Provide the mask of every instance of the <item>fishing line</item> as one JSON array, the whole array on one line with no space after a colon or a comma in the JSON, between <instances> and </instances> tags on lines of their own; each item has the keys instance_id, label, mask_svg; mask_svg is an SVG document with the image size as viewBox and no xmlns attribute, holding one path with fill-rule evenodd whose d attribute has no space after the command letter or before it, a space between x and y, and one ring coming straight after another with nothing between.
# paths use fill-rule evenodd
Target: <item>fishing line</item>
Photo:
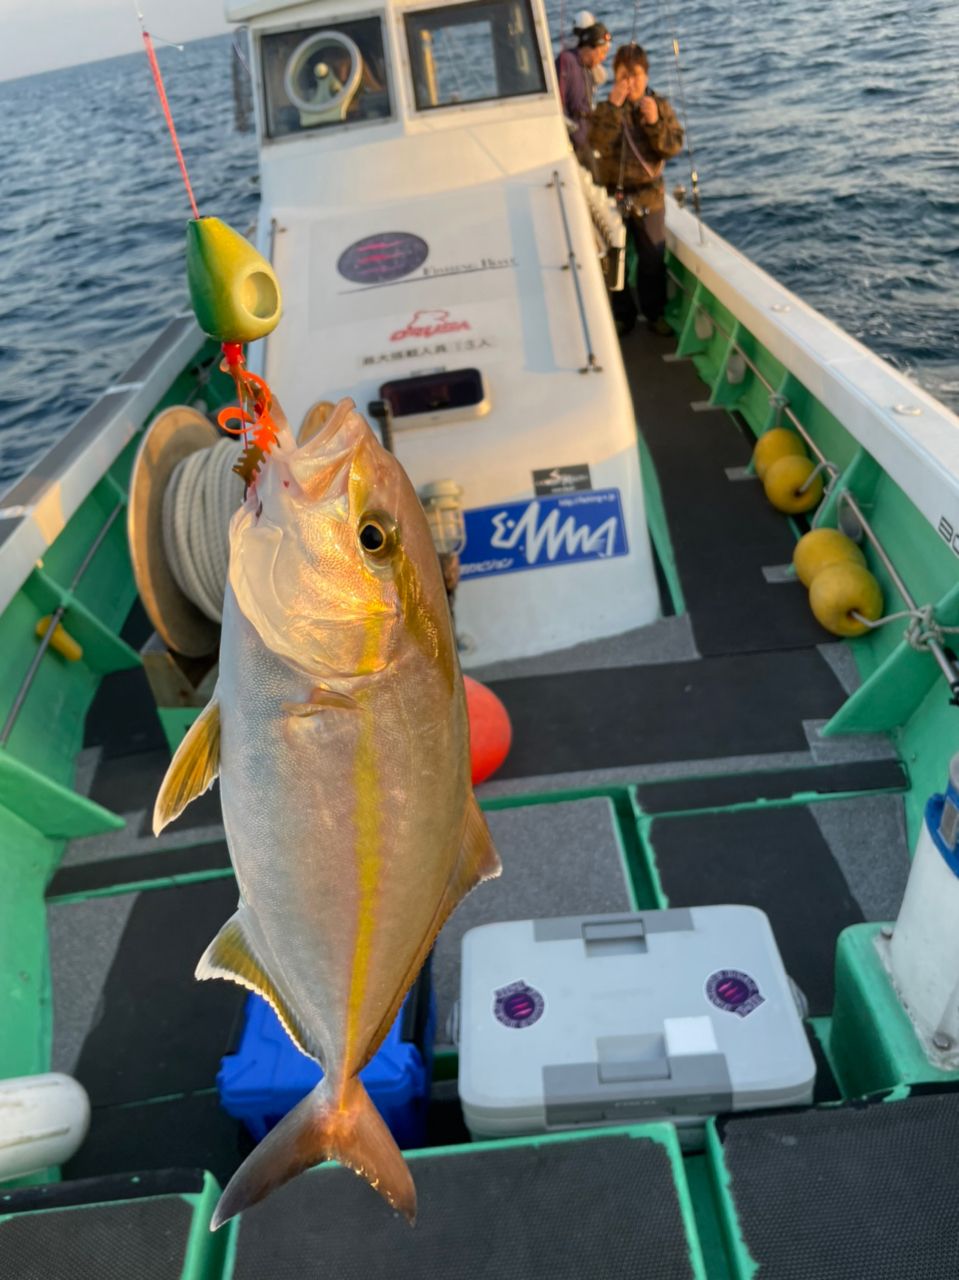
<instances>
[{"instance_id":1,"label":"fishing line","mask_svg":"<svg viewBox=\"0 0 959 1280\"><path fill-rule=\"evenodd\" d=\"M219 368L232 376L236 389L239 406L222 409L219 418L221 427L229 433L241 437L246 447L234 469L248 485L253 483L258 468L276 440L276 425L270 416L272 396L266 383L245 369L241 343L223 342L222 347L224 358ZM157 92L170 135L194 217L199 222L200 215L179 141L151 37L145 25L144 16L138 6L136 12L141 25L142 35ZM237 428L226 424L235 420L241 424Z\"/></svg>"},{"instance_id":2,"label":"fishing line","mask_svg":"<svg viewBox=\"0 0 959 1280\"><path fill-rule=\"evenodd\" d=\"M625 114L624 117L624 125L621 136L619 171L615 195L616 201L621 206L624 202L624 177L626 146ZM630 46L636 46L636 38L638 27L640 0L634 0L633 20L630 41ZM629 99L623 105L623 111L625 112Z\"/></svg>"},{"instance_id":3,"label":"fishing line","mask_svg":"<svg viewBox=\"0 0 959 1280\"><path fill-rule=\"evenodd\" d=\"M663 0L667 13L671 34L677 85L679 95L681 116L687 153L689 157L691 192L694 210L698 224L700 245L705 241L701 212L701 202L698 170L696 166L689 127L680 54L680 48L671 0Z\"/></svg>"},{"instance_id":4,"label":"fishing line","mask_svg":"<svg viewBox=\"0 0 959 1280\"><path fill-rule=\"evenodd\" d=\"M200 216L173 120L151 36L146 28L143 13L137 8L137 15L141 25L142 35L157 92L170 134L183 179L195 219L199 220Z\"/></svg>"}]
</instances>

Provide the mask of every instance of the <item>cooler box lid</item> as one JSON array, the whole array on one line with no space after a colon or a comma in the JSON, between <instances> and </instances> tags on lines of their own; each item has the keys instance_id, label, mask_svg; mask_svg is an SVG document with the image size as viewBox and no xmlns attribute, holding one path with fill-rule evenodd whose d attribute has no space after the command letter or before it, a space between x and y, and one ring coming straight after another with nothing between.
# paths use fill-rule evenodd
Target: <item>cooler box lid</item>
<instances>
[{"instance_id":1,"label":"cooler box lid","mask_svg":"<svg viewBox=\"0 0 959 1280\"><path fill-rule=\"evenodd\" d=\"M501 1131L505 1121L550 1126L620 1122L656 1115L695 1116L752 1107L809 1103L816 1069L798 1008L766 915L750 906L722 905L697 908L500 923L473 929L463 938L459 1087L468 1125L482 1133L484 1118Z\"/></svg>"}]
</instances>

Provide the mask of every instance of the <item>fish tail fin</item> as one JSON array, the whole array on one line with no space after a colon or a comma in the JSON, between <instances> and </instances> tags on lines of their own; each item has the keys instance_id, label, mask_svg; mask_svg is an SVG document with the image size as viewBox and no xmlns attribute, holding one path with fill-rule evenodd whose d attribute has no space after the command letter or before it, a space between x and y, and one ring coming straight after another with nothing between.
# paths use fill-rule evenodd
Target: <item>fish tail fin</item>
<instances>
[{"instance_id":1,"label":"fish tail fin","mask_svg":"<svg viewBox=\"0 0 959 1280\"><path fill-rule=\"evenodd\" d=\"M359 1079L351 1077L338 1099L327 1089L326 1078L283 1119L251 1153L230 1180L217 1205L210 1225L213 1231L309 1167L333 1158L361 1176L395 1209L400 1210L413 1225L416 1213L416 1193L410 1171L390 1132Z\"/></svg>"}]
</instances>

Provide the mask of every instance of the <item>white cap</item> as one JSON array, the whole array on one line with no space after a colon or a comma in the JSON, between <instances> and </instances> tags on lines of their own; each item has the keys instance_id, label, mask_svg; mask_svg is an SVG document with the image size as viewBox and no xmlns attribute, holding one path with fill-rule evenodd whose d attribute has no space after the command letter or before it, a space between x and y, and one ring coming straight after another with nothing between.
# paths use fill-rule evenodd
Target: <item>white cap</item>
<instances>
[{"instance_id":1,"label":"white cap","mask_svg":"<svg viewBox=\"0 0 959 1280\"><path fill-rule=\"evenodd\" d=\"M596 24L596 18L589 10L582 10L574 17L573 30L584 30Z\"/></svg>"}]
</instances>

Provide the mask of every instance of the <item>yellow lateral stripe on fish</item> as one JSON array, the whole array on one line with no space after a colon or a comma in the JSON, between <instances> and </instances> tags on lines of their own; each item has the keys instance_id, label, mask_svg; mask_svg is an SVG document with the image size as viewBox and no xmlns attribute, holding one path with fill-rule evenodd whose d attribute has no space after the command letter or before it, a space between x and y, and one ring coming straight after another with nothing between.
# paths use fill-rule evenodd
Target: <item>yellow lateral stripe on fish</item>
<instances>
[{"instance_id":1,"label":"yellow lateral stripe on fish","mask_svg":"<svg viewBox=\"0 0 959 1280\"><path fill-rule=\"evenodd\" d=\"M355 1061L363 998L368 977L373 940L378 876L380 860L381 816L375 744L375 734L372 715L363 711L356 758L356 799L355 824L357 836L356 849L359 877L359 897L357 907L356 947L350 994L346 1037L345 1058L349 1064ZM368 626L366 630L366 645L360 669L364 672L375 659L379 648L379 627Z\"/></svg>"}]
</instances>

